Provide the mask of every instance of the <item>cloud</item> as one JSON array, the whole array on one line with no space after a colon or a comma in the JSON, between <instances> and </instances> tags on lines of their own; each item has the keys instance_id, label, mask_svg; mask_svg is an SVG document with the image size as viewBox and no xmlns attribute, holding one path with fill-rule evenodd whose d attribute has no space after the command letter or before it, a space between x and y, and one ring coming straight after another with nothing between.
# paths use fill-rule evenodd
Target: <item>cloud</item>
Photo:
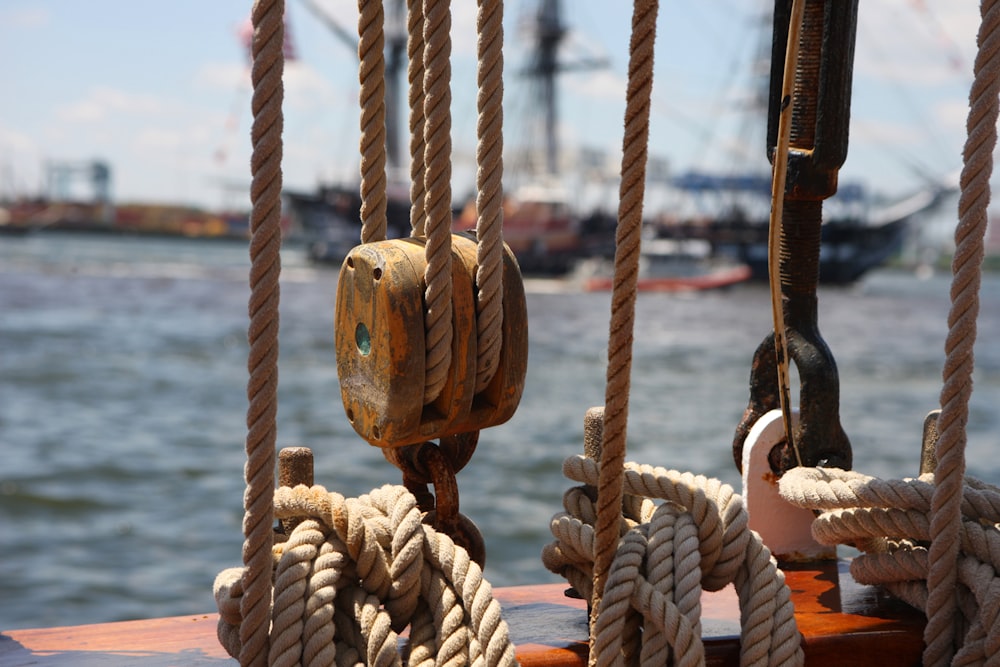
<instances>
[{"instance_id":1,"label":"cloud","mask_svg":"<svg viewBox=\"0 0 1000 667\"><path fill-rule=\"evenodd\" d=\"M7 30L17 29L36 28L47 25L51 19L51 15L48 9L44 8L30 7L26 7L11 8L0 10L0 24Z\"/></svg>"},{"instance_id":2,"label":"cloud","mask_svg":"<svg viewBox=\"0 0 1000 667\"><path fill-rule=\"evenodd\" d=\"M194 76L195 86L200 89L231 89L237 84L249 89L250 85L250 70L248 65L244 65L233 62L208 62L200 65Z\"/></svg>"},{"instance_id":3,"label":"cloud","mask_svg":"<svg viewBox=\"0 0 1000 667\"><path fill-rule=\"evenodd\" d=\"M142 116L171 112L176 110L176 105L152 95L133 93L105 86L90 88L84 98L76 100L56 110L55 115L58 120L71 123L92 123L103 122L114 114Z\"/></svg>"},{"instance_id":4,"label":"cloud","mask_svg":"<svg viewBox=\"0 0 1000 667\"><path fill-rule=\"evenodd\" d=\"M4 152L27 152L37 150L37 144L25 133L0 125L0 146L4 146Z\"/></svg>"},{"instance_id":5,"label":"cloud","mask_svg":"<svg viewBox=\"0 0 1000 667\"><path fill-rule=\"evenodd\" d=\"M885 83L924 87L950 82L970 74L975 52L975 37L979 22L978 12L974 6L952 3L937 9L931 5L942 3L920 3L887 0L879 3L862 4L860 9L855 68L856 75L866 76ZM884 26L893 26L887 31Z\"/></svg>"},{"instance_id":6,"label":"cloud","mask_svg":"<svg viewBox=\"0 0 1000 667\"><path fill-rule=\"evenodd\" d=\"M565 87L568 92L587 97L617 101L624 101L627 82L621 75L609 69L600 69L592 72L582 72L577 76L568 76L560 81Z\"/></svg>"},{"instance_id":7,"label":"cloud","mask_svg":"<svg viewBox=\"0 0 1000 667\"><path fill-rule=\"evenodd\" d=\"M193 143L191 135L181 127L172 128L154 127L149 127L138 132L130 143L130 148L135 152L147 155L153 153L163 151L176 151L179 146Z\"/></svg>"},{"instance_id":8,"label":"cloud","mask_svg":"<svg viewBox=\"0 0 1000 667\"><path fill-rule=\"evenodd\" d=\"M288 109L304 111L322 109L328 109L332 107L344 107L349 100L341 93L335 90L332 84L326 79L314 68L300 61L286 63L284 74L284 85L285 103Z\"/></svg>"}]
</instances>

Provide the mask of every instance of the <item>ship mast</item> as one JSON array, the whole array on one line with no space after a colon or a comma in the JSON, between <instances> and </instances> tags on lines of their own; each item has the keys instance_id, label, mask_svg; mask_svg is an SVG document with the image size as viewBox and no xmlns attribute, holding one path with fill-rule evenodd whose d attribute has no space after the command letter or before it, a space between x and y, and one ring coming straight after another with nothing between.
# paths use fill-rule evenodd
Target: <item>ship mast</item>
<instances>
[{"instance_id":1,"label":"ship mast","mask_svg":"<svg viewBox=\"0 0 1000 667\"><path fill-rule=\"evenodd\" d=\"M386 146L390 177L392 173L399 174L402 167L402 151L400 139L400 110L402 106L403 74L406 66L407 36L406 19L403 0L394 0L391 4L386 20L385 36L386 40L386 98L385 102L386 112Z\"/></svg>"},{"instance_id":2,"label":"ship mast","mask_svg":"<svg viewBox=\"0 0 1000 667\"><path fill-rule=\"evenodd\" d=\"M545 165L547 174L554 175L558 173L558 160L559 150L557 132L558 104L557 77L560 73L601 68L608 65L608 60L588 58L567 62L559 62L559 47L568 32L568 26L563 23L560 0L541 0L536 13L534 27L535 39L534 48L525 75L532 79L538 87L541 108L543 115L545 138Z\"/></svg>"},{"instance_id":3,"label":"ship mast","mask_svg":"<svg viewBox=\"0 0 1000 667\"><path fill-rule=\"evenodd\" d=\"M400 139L400 111L402 104L403 75L405 71L406 61L407 32L404 0L391 0L387 14L385 30L386 48L385 67L386 93L385 97L386 115L386 148L390 174L399 173L402 166L402 149ZM357 56L358 50L358 37L343 26L313 0L302 0L303 4L322 23L349 49Z\"/></svg>"}]
</instances>

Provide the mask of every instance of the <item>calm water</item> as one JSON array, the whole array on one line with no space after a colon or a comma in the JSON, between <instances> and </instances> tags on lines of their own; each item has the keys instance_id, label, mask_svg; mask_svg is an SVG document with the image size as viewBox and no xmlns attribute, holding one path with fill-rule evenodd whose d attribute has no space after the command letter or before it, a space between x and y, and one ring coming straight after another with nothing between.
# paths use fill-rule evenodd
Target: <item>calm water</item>
<instances>
[{"instance_id":1,"label":"calm water","mask_svg":"<svg viewBox=\"0 0 1000 667\"><path fill-rule=\"evenodd\" d=\"M55 235L0 240L0 629L196 613L215 610L210 588L217 572L240 561L246 395L246 249L240 244ZM561 460L582 448L582 419L586 408L603 403L609 297L605 294L552 293L552 283L529 283L530 360L521 409L509 423L484 432L474 460L459 477L463 509L485 532L489 554L487 576L496 586L557 580L538 563L550 516L561 507ZM729 450L733 430L746 403L750 355L770 325L766 289L748 286L699 296L651 295L640 298L630 424L630 459L714 475L738 485ZM856 468L880 476L910 476L917 468L922 417L938 403L949 279L882 272L853 287L821 291L821 329L839 361L842 390L841 417L855 447ZM400 478L378 451L356 438L343 415L336 375L332 325L337 272L306 266L294 251L286 252L282 289L279 443L314 448L317 482L351 496ZM970 472L997 484L1000 475L1000 275L985 279L969 444Z\"/></svg>"}]
</instances>

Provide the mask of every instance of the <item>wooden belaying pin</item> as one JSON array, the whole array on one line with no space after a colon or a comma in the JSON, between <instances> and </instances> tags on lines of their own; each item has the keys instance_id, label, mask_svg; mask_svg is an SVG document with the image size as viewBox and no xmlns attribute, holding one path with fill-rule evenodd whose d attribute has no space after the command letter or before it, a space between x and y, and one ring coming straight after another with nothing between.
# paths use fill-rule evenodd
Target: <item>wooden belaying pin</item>
<instances>
[{"instance_id":1,"label":"wooden belaying pin","mask_svg":"<svg viewBox=\"0 0 1000 667\"><path fill-rule=\"evenodd\" d=\"M279 452L279 485L290 487L301 485L312 486L314 482L314 464L313 453L309 447L283 447Z\"/></svg>"},{"instance_id":2,"label":"wooden belaying pin","mask_svg":"<svg viewBox=\"0 0 1000 667\"><path fill-rule=\"evenodd\" d=\"M936 449L939 438L938 423L941 411L939 408L928 413L925 418L923 425L923 432L919 474L922 475L935 472L937 464Z\"/></svg>"},{"instance_id":3,"label":"wooden belaying pin","mask_svg":"<svg viewBox=\"0 0 1000 667\"><path fill-rule=\"evenodd\" d=\"M279 450L278 467L279 486L293 488L299 485L314 486L314 465L313 454L310 448L304 447L286 447ZM301 522L301 518L288 518L280 520L281 532L287 535L291 533L297 525Z\"/></svg>"}]
</instances>

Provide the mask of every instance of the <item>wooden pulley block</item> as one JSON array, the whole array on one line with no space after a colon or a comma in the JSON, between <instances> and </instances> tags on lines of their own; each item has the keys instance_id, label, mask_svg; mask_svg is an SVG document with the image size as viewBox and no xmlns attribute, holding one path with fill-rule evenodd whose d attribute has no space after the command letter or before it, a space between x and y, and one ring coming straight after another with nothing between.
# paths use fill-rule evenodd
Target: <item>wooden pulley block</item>
<instances>
[{"instance_id":1,"label":"wooden pulley block","mask_svg":"<svg viewBox=\"0 0 1000 667\"><path fill-rule=\"evenodd\" d=\"M336 355L341 394L347 417L358 434L374 446L397 447L481 429L504 422L513 415L522 394L527 360L527 316L521 275L513 254L505 247L503 269L503 326L499 366L487 388L475 394L477 352L476 295L476 242L470 234L452 234L452 284L453 328L451 365L443 389L434 401L424 404L426 362L424 280L426 265L424 239L395 239L356 246L347 256L340 271L336 307Z\"/></svg>"}]
</instances>

